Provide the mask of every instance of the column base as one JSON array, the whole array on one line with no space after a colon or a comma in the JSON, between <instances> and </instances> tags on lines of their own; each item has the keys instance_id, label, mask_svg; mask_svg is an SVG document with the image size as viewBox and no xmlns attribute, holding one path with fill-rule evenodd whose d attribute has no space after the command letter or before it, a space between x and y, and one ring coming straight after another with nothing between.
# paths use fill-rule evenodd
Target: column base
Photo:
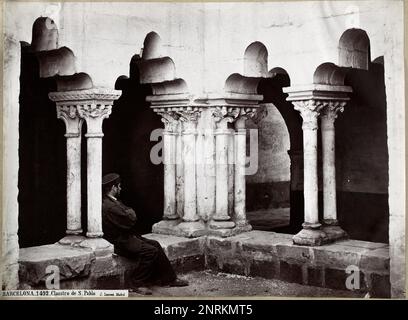
<instances>
[{"instance_id":1,"label":"column base","mask_svg":"<svg viewBox=\"0 0 408 320\"><path fill-rule=\"evenodd\" d=\"M103 256L110 255L114 253L114 248L112 244L103 238L89 238L84 240L78 244L79 247L92 249L92 251L94 251L96 256Z\"/></svg>"},{"instance_id":2,"label":"column base","mask_svg":"<svg viewBox=\"0 0 408 320\"><path fill-rule=\"evenodd\" d=\"M221 229L230 229L234 228L236 224L232 221L226 221L228 220L223 221L211 220L209 223L209 227L212 229L216 230Z\"/></svg>"},{"instance_id":3,"label":"column base","mask_svg":"<svg viewBox=\"0 0 408 320\"><path fill-rule=\"evenodd\" d=\"M78 229L76 230L66 230L66 234L69 236L74 235L80 235L84 232L83 231L82 229Z\"/></svg>"},{"instance_id":4,"label":"column base","mask_svg":"<svg viewBox=\"0 0 408 320\"><path fill-rule=\"evenodd\" d=\"M319 246L324 244L328 241L326 233L319 229L307 228L304 227L300 232L293 236L293 243L297 245L310 246Z\"/></svg>"},{"instance_id":5,"label":"column base","mask_svg":"<svg viewBox=\"0 0 408 320\"><path fill-rule=\"evenodd\" d=\"M193 238L200 237L206 234L206 227L203 221L184 221L180 223L174 228L174 232L173 235L181 236L182 237Z\"/></svg>"},{"instance_id":6,"label":"column base","mask_svg":"<svg viewBox=\"0 0 408 320\"><path fill-rule=\"evenodd\" d=\"M247 232L252 230L252 226L249 224L241 224L243 225L236 224L234 228L228 229L214 229L210 228L209 227L208 234L225 238L225 237L229 237L242 233Z\"/></svg>"},{"instance_id":7,"label":"column base","mask_svg":"<svg viewBox=\"0 0 408 320\"><path fill-rule=\"evenodd\" d=\"M333 242L339 240L347 239L348 238L348 234L339 226L337 220L324 220L324 225L323 223L322 229L326 234L329 242Z\"/></svg>"},{"instance_id":8,"label":"column base","mask_svg":"<svg viewBox=\"0 0 408 320\"><path fill-rule=\"evenodd\" d=\"M80 243L85 240L86 240L86 237L79 235L66 235L65 237L58 241L59 244L64 245L70 245L74 246Z\"/></svg>"},{"instance_id":9,"label":"column base","mask_svg":"<svg viewBox=\"0 0 408 320\"><path fill-rule=\"evenodd\" d=\"M176 219L172 220L162 220L156 223L152 226L152 233L170 235L174 235L176 226L181 222L181 219Z\"/></svg>"},{"instance_id":10,"label":"column base","mask_svg":"<svg viewBox=\"0 0 408 320\"><path fill-rule=\"evenodd\" d=\"M87 238L102 238L103 236L103 232L87 232L86 235Z\"/></svg>"}]
</instances>

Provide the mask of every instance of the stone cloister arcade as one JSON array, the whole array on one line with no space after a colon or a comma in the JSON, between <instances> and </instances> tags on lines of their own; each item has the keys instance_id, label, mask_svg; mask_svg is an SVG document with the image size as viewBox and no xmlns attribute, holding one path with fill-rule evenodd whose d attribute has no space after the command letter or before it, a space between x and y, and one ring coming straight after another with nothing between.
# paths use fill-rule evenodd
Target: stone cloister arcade
<instances>
[{"instance_id":1,"label":"stone cloister arcade","mask_svg":"<svg viewBox=\"0 0 408 320\"><path fill-rule=\"evenodd\" d=\"M266 239L279 238L281 242L269 248L264 243L261 250L277 250L279 265L275 271L282 277L285 259L305 250L317 258L330 245L343 244L354 253L355 248L346 241L372 243L373 254L368 259L387 261L389 224L388 196L371 198L349 181L374 169L373 176L360 183L382 190L388 187L388 157L384 63L380 58L371 61L370 40L364 30L355 28L345 30L338 43L338 63L323 61L310 76L310 84L291 86L291 73L278 66L268 70L268 49L260 40L249 43L243 55L243 68L225 78L222 90L198 95L190 90L191 84L177 74L178 66L170 57L162 55L162 40L156 32L147 33L140 55L134 55L130 61L129 76L118 76L114 88L96 87L91 75L77 70L74 52L66 47L60 47L58 28L52 19L43 16L34 22L31 44L21 42L20 99L19 221L20 255L20 283L38 286L44 274L41 270L34 276L37 280L31 283L24 272L30 270L30 249L45 251L57 241L59 246L95 253L91 269L102 274L113 253L112 246L103 238L101 204L101 179L103 174L114 171L123 176L124 200L141 213L142 230L163 241L192 243L194 249L221 245L238 238L244 251L246 235L253 229L247 217L247 178L252 166L259 167L258 147L251 139L248 127L258 127L268 114L267 108L275 108L286 128L290 168L287 194L290 207L290 223L282 234L273 232L262 234ZM372 265L360 263L369 276L365 287L380 296L389 294L389 266L373 271ZM360 152L379 159L380 164L368 165L365 172L359 173L352 164ZM8 257L9 274L18 272L18 249ZM221 253L205 256L205 265L228 265L219 262ZM371 221L358 223L363 211L373 209ZM51 228L33 231L45 219ZM387 289L377 289L378 274ZM4 288L16 287L17 281L6 281ZM126 269L126 261L114 264ZM362 156L360 160L364 164L368 159ZM360 121L362 115L370 122Z\"/></svg>"}]
</instances>

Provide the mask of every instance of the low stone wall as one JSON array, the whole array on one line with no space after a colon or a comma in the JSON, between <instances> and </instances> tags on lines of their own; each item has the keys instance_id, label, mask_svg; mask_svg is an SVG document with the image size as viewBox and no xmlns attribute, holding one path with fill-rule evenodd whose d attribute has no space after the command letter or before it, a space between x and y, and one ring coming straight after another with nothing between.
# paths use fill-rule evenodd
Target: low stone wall
<instances>
[{"instance_id":1,"label":"low stone wall","mask_svg":"<svg viewBox=\"0 0 408 320\"><path fill-rule=\"evenodd\" d=\"M369 292L372 297L390 297L389 270L389 249L387 244L351 240L347 240L319 247L306 247L293 245L292 235L260 231L253 231L227 238L211 236L192 239L173 236L154 234L144 235L160 242L173 265L178 273L208 269L242 275L275 279L307 285L336 289L347 290L346 281L351 274L346 272L347 268L352 268L353 274L358 267L360 283L358 291L364 293ZM56 265L60 269L61 289L77 288L82 289L97 288L110 289L124 288L135 267L134 262L116 255L97 255L89 249L71 247L55 244L45 246L20 249L20 283L22 288L44 288L47 277L46 268L50 265Z\"/></svg>"},{"instance_id":2,"label":"low stone wall","mask_svg":"<svg viewBox=\"0 0 408 320\"><path fill-rule=\"evenodd\" d=\"M83 248L56 243L54 244L20 249L19 268L20 289L45 289L47 279L55 273L55 269L59 269L60 289L109 289L126 288L126 284L137 265L135 262L110 252L96 252L88 248ZM204 252L205 238L188 239L172 236L151 234L146 237L160 242L176 271L180 273L204 269L205 265Z\"/></svg>"},{"instance_id":3,"label":"low stone wall","mask_svg":"<svg viewBox=\"0 0 408 320\"><path fill-rule=\"evenodd\" d=\"M359 292L369 292L371 296L380 297L389 297L390 293L389 272L389 249L387 244L350 240L341 241L334 244L316 247L293 246L292 235L258 231L252 231L247 233L224 239L208 236L206 246L206 267L215 270L249 276L255 276L314 286L336 289L347 290L346 283L347 278L357 270L359 270L360 286ZM354 272L347 273L347 267Z\"/></svg>"}]
</instances>

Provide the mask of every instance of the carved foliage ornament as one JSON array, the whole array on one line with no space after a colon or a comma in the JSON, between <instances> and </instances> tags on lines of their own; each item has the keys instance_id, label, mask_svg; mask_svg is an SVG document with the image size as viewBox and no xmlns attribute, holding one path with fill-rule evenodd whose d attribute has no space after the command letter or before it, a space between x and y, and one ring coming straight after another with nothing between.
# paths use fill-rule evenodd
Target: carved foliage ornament
<instances>
[{"instance_id":1,"label":"carved foliage ornament","mask_svg":"<svg viewBox=\"0 0 408 320\"><path fill-rule=\"evenodd\" d=\"M106 118L110 115L112 110L112 106L111 105L99 104L87 104L85 105L79 105L78 107L78 111L80 116L87 119L88 118Z\"/></svg>"},{"instance_id":2,"label":"carved foliage ornament","mask_svg":"<svg viewBox=\"0 0 408 320\"><path fill-rule=\"evenodd\" d=\"M78 113L77 107L73 105L69 106L57 106L57 118L63 120L65 124L66 128L66 137L77 137L80 135L83 119L79 118Z\"/></svg>"},{"instance_id":3,"label":"carved foliage ornament","mask_svg":"<svg viewBox=\"0 0 408 320\"><path fill-rule=\"evenodd\" d=\"M198 109L185 109L178 111L179 120L183 122L197 122L200 115L200 110Z\"/></svg>"},{"instance_id":4,"label":"carved foliage ornament","mask_svg":"<svg viewBox=\"0 0 408 320\"><path fill-rule=\"evenodd\" d=\"M77 107L73 105L65 105L63 106L57 106L57 118L63 119L64 118L69 118L73 119L77 117L78 116Z\"/></svg>"},{"instance_id":5,"label":"carved foliage ornament","mask_svg":"<svg viewBox=\"0 0 408 320\"><path fill-rule=\"evenodd\" d=\"M161 121L163 122L165 126L165 130L168 131L175 132L177 128L178 122L178 121L180 117L176 112L172 111L169 111L165 112L158 112L158 113L161 117Z\"/></svg>"}]
</instances>

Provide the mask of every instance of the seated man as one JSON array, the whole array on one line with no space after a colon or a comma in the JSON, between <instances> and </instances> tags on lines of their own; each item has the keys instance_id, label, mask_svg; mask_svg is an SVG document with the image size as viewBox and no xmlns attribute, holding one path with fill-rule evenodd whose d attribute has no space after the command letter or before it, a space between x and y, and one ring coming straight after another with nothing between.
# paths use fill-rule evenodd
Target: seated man
<instances>
[{"instance_id":1,"label":"seated man","mask_svg":"<svg viewBox=\"0 0 408 320\"><path fill-rule=\"evenodd\" d=\"M137 260L138 265L132 276L132 288L139 292L146 294L151 294L151 292L147 287L151 285L174 286L188 286L187 281L182 280L177 277L169 261L160 244L156 241L145 238L133 231L137 218L136 214L134 210L124 205L121 201L117 199L120 194L121 189L120 178L118 174L112 173L104 176L102 180L103 198L102 208L103 222L103 230L105 239L114 245L114 249L117 254L128 258Z\"/></svg>"}]
</instances>

